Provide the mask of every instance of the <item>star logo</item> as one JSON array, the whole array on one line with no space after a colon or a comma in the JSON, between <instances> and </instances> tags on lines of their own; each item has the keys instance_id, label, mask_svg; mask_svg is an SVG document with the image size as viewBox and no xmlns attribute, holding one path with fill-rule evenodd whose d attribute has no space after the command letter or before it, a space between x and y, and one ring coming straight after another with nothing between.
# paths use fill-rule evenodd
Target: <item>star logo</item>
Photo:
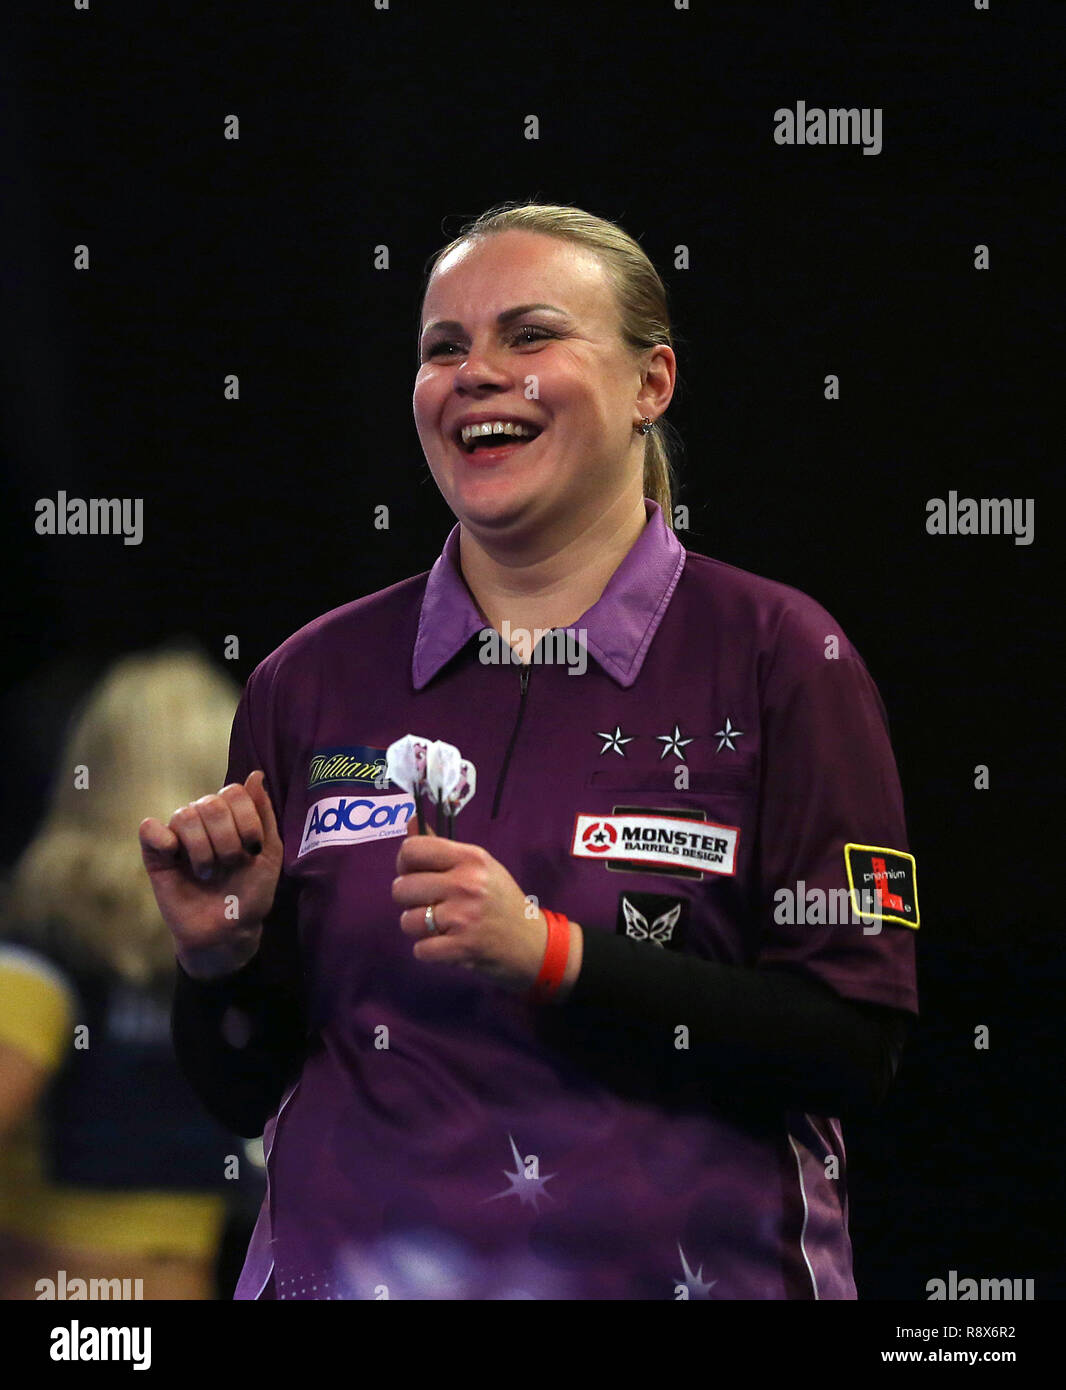
<instances>
[{"instance_id":1,"label":"star logo","mask_svg":"<svg viewBox=\"0 0 1066 1390\"><path fill-rule=\"evenodd\" d=\"M625 756L622 745L632 741L634 736L622 737L620 726L617 725L613 734L597 731L597 736L605 740L600 756L604 755L608 751L614 751L621 756Z\"/></svg>"},{"instance_id":2,"label":"star logo","mask_svg":"<svg viewBox=\"0 0 1066 1390\"><path fill-rule=\"evenodd\" d=\"M682 738L678 724L675 722L673 734L657 736L657 741L664 741L664 747L660 755L660 760L670 753L687 761L683 748L692 742L694 738Z\"/></svg>"},{"instance_id":3,"label":"star logo","mask_svg":"<svg viewBox=\"0 0 1066 1390\"><path fill-rule=\"evenodd\" d=\"M484 1199L483 1203L514 1195L518 1197L521 1206L532 1205L534 1212L538 1210L537 1199L553 1200L544 1185L557 1174L552 1174L530 1178L512 1135L508 1134L510 1144L515 1164L515 1170L502 1170L510 1185L507 1189Z\"/></svg>"},{"instance_id":4,"label":"star logo","mask_svg":"<svg viewBox=\"0 0 1066 1390\"><path fill-rule=\"evenodd\" d=\"M702 1278L703 1268L702 1262L697 1271L693 1273L679 1242L678 1247L684 1272L683 1277L677 1284L683 1284L687 1287L689 1299L709 1299L709 1290L719 1281L704 1282Z\"/></svg>"},{"instance_id":5,"label":"star logo","mask_svg":"<svg viewBox=\"0 0 1066 1390\"><path fill-rule=\"evenodd\" d=\"M743 736L743 731L733 728L729 716L727 716L724 728L715 731L715 736L720 739L716 752L720 752L723 746L727 746L732 751L737 751L732 739Z\"/></svg>"},{"instance_id":6,"label":"star logo","mask_svg":"<svg viewBox=\"0 0 1066 1390\"><path fill-rule=\"evenodd\" d=\"M604 821L597 821L588 827L583 836L583 842L592 850L598 853L608 852L617 841L617 833L609 823Z\"/></svg>"}]
</instances>

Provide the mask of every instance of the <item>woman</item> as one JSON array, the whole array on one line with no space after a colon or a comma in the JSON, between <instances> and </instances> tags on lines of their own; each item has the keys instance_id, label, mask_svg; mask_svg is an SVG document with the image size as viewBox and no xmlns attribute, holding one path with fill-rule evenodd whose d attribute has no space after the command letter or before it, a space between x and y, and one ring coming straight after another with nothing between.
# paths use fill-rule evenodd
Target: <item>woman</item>
<instances>
[{"instance_id":1,"label":"woman","mask_svg":"<svg viewBox=\"0 0 1066 1390\"><path fill-rule=\"evenodd\" d=\"M287 641L252 673L235 722L227 787L141 829L142 852L181 961L174 1018L178 1054L213 1113L249 1135L266 1122L268 1190L237 1298L854 1298L839 1114L884 1094L916 1006L913 947L917 910L899 788L880 701L863 664L830 616L804 594L684 550L672 532L669 467L660 431L677 373L662 282L638 245L617 227L571 207L507 204L482 216L434 258L424 295L414 414L428 466L458 522L432 570L324 615ZM480 778L454 839L418 834L412 799L380 776L386 747L408 732L457 744Z\"/></svg>"},{"instance_id":2,"label":"woman","mask_svg":"<svg viewBox=\"0 0 1066 1390\"><path fill-rule=\"evenodd\" d=\"M195 651L167 650L122 658L103 675L86 700L63 747L48 815L13 869L0 942L0 1298L31 1299L91 1288L90 1280L126 1280L124 1297L203 1299L215 1297L215 1266L229 1203L250 1185L234 1181L233 1139L208 1120L174 1062L169 1019L174 976L173 946L141 867L132 832L144 800L182 803L218 765L240 691Z\"/></svg>"}]
</instances>

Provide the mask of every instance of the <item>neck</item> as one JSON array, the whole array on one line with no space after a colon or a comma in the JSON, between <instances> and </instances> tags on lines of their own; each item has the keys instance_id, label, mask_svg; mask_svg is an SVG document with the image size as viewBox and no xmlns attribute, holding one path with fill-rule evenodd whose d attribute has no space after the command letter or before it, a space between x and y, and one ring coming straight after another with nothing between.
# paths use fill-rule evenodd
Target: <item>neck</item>
<instances>
[{"instance_id":1,"label":"neck","mask_svg":"<svg viewBox=\"0 0 1066 1390\"><path fill-rule=\"evenodd\" d=\"M572 626L598 600L612 575L640 535L647 521L642 492L622 496L605 512L560 539L538 538L535 543L504 548L474 536L463 524L460 530L460 568L483 619L499 632L506 619L511 627L530 630Z\"/></svg>"}]
</instances>

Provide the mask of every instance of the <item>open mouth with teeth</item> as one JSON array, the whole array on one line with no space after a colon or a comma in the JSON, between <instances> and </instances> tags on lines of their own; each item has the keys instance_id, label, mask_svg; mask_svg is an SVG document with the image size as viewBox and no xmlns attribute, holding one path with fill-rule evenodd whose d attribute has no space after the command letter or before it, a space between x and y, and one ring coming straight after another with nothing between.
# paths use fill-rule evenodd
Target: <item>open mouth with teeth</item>
<instances>
[{"instance_id":1,"label":"open mouth with teeth","mask_svg":"<svg viewBox=\"0 0 1066 1390\"><path fill-rule=\"evenodd\" d=\"M477 453L495 453L528 444L541 433L541 428L506 420L498 420L465 426L458 430L455 437L458 445L468 456Z\"/></svg>"}]
</instances>

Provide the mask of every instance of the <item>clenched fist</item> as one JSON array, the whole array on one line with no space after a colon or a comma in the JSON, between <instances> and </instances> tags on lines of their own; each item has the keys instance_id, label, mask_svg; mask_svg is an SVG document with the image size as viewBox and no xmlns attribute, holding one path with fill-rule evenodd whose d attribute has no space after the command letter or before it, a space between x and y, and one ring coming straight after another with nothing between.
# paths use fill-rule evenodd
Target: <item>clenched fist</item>
<instances>
[{"instance_id":1,"label":"clenched fist","mask_svg":"<svg viewBox=\"0 0 1066 1390\"><path fill-rule=\"evenodd\" d=\"M175 811L166 825L152 816L138 826L141 851L161 915L173 934L178 961L189 976L208 979L233 973L251 960L259 948L263 920L272 907L283 860L283 848L262 771L253 771L244 784L232 783L216 794L205 796Z\"/></svg>"}]
</instances>

